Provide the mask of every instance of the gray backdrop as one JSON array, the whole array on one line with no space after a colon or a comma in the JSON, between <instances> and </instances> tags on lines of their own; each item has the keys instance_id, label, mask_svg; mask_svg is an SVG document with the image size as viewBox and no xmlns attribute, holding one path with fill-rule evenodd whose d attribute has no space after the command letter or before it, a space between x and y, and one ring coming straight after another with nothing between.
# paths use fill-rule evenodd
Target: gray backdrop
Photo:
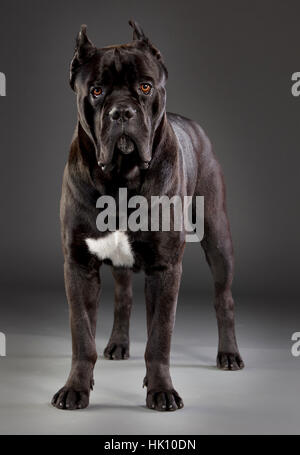
<instances>
[{"instance_id":1,"label":"gray backdrop","mask_svg":"<svg viewBox=\"0 0 300 455\"><path fill-rule=\"evenodd\" d=\"M291 356L291 334L299 330L298 278L299 274L299 127L300 99L291 95L291 75L300 70L299 33L300 0L159 0L109 0L0 0L0 71L7 76L7 97L0 97L1 270L0 277L0 330L7 336L7 357L0 357L0 434L7 434L299 434L299 358ZM168 83L168 109L197 120L209 135L226 177L229 212L236 256L236 270L234 289L237 305L236 324L238 343L247 368L239 372L220 372L214 367L217 348L217 329L212 304L212 281L199 244L189 244L186 249L183 278L172 345L171 363L174 385L184 399L185 408L175 414L153 413L145 408L145 391L141 387L145 369L143 357L146 339L145 307L142 294L135 292L131 324L131 357L128 361L112 362L101 358L112 328L113 308L112 281L109 268L103 268L104 283L96 342L100 358L95 367L96 386L88 409L69 414L59 411L50 405L51 396L64 384L70 364L71 338L68 323L68 308L63 291L63 264L60 244L59 203L62 175L76 120L75 96L68 84L69 63L72 58L76 35L82 23L87 23L90 38L99 46L129 41L133 35L127 21L131 18L137 20L164 55L170 76ZM142 290L143 278L142 274L135 276L135 289Z\"/></svg>"},{"instance_id":2,"label":"gray backdrop","mask_svg":"<svg viewBox=\"0 0 300 455\"><path fill-rule=\"evenodd\" d=\"M228 205L236 256L235 291L241 294L280 295L296 295L298 291L299 261L299 132L300 99L291 96L291 74L300 70L299 53L299 1L253 0L201 1L197 0L169 1L33 0L1 0L0 33L0 70L7 76L7 97L0 97L1 197L1 283L5 289L42 288L63 288L59 225L59 203L62 173L76 120L75 97L68 84L69 63L73 53L75 37L82 22L87 24L90 38L99 46L130 41L132 34L127 22L130 17L139 21L150 38L162 51L170 74L168 84L168 109L198 120L210 137L225 174L228 193ZM211 279L199 245L189 244L185 256L182 292L203 292L211 287ZM142 284L141 278L136 278L138 286Z\"/></svg>"}]
</instances>

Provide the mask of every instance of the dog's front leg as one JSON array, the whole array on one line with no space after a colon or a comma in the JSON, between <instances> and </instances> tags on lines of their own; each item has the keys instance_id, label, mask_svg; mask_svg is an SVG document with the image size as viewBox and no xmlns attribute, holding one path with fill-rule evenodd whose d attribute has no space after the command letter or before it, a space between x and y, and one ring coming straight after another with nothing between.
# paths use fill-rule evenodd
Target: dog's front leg
<instances>
[{"instance_id":1,"label":"dog's front leg","mask_svg":"<svg viewBox=\"0 0 300 455\"><path fill-rule=\"evenodd\" d=\"M78 409L87 407L89 403L90 390L93 386L93 371L97 356L95 341L97 310L100 291L100 284L99 267L93 266L83 267L68 259L64 264L65 283L70 312L70 320L72 336L72 361L71 370L65 386L58 391L53 398L52 405L60 409Z\"/></svg>"},{"instance_id":2,"label":"dog's front leg","mask_svg":"<svg viewBox=\"0 0 300 455\"><path fill-rule=\"evenodd\" d=\"M129 358L129 332L130 316L132 304L132 297L131 270L127 269L113 267L112 272L115 282L115 299L114 322L112 332L107 346L104 351L104 356L108 359L115 359L117 360Z\"/></svg>"},{"instance_id":3,"label":"dog's front leg","mask_svg":"<svg viewBox=\"0 0 300 455\"><path fill-rule=\"evenodd\" d=\"M146 296L148 336L148 340L145 354L146 368L146 376L144 383L147 387L147 396L146 403L148 408L160 411L172 411L183 407L183 402L173 386L169 370L170 362L170 352L171 340L175 319L177 300L181 277L182 268L181 263L170 266L167 270L146 274L145 292Z\"/></svg>"}]
</instances>

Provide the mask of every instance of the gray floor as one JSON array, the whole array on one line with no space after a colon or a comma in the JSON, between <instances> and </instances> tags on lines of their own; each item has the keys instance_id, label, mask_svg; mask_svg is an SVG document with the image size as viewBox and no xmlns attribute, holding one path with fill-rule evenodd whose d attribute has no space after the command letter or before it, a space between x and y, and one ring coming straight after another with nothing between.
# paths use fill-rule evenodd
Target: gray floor
<instances>
[{"instance_id":1,"label":"gray floor","mask_svg":"<svg viewBox=\"0 0 300 455\"><path fill-rule=\"evenodd\" d=\"M158 413L145 408L145 391L141 386L145 370L143 358L145 342L145 312L142 297L136 295L131 328L131 359L124 361L110 361L100 358L95 369L95 389L92 393L90 408L78 411L59 411L49 404L52 394L64 384L70 363L70 339L68 327L67 307L63 294L49 291L2 296L0 330L7 334L7 357L0 357L0 434L278 434L299 434L300 403L299 384L300 358L291 357L291 334L300 329L299 314L295 314L296 302L267 302L260 299L239 298L237 310L237 327L240 349L246 363L246 369L238 372L223 372L215 369L216 343L216 325L212 306L209 297L181 297L172 349L172 371L174 384L184 399L185 409L172 413ZM111 294L104 294L99 317L97 344L101 354L108 338L112 319Z\"/></svg>"}]
</instances>

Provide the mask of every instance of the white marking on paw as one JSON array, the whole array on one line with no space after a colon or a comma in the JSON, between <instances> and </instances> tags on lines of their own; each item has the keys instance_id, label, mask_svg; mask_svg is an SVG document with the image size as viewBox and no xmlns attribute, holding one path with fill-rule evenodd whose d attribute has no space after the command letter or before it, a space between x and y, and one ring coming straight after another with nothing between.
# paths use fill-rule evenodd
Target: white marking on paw
<instances>
[{"instance_id":1,"label":"white marking on paw","mask_svg":"<svg viewBox=\"0 0 300 455\"><path fill-rule=\"evenodd\" d=\"M130 243L129 244L127 233L120 231L115 231L103 237L96 239L89 238L85 239L87 245L90 253L96 255L100 260L109 259L111 260L114 266L121 266L132 267L134 263L134 259Z\"/></svg>"}]
</instances>

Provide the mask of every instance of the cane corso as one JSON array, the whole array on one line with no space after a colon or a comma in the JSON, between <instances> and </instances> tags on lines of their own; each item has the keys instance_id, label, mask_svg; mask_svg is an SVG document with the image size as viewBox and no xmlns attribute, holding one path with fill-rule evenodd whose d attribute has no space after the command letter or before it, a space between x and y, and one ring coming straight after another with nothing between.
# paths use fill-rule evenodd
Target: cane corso
<instances>
[{"instance_id":1,"label":"cane corso","mask_svg":"<svg viewBox=\"0 0 300 455\"><path fill-rule=\"evenodd\" d=\"M160 411L173 411L183 407L183 401L173 385L169 370L171 337L174 325L177 300L181 278L185 236L184 231L123 231L117 228L114 232L100 232L95 223L99 210L95 204L101 195L113 196L118 204L118 188L127 188L128 196L141 195L148 199L153 195L204 196L204 234L201 244L214 279L215 303L219 337L217 367L223 370L238 370L244 366L236 341L234 323L234 303L231 291L233 275L233 250L226 210L224 182L221 169L212 151L209 140L198 124L179 115L166 113L166 82L168 73L160 52L149 40L136 22L130 21L133 32L133 40L127 44L96 48L87 36L86 26L82 26L77 38L75 51L70 70L70 84L77 96L78 120L63 178L61 205L61 216L65 287L69 304L73 354L71 370L65 386L54 395L52 404L59 409L80 409L88 406L90 391L94 386L93 371L97 356L95 341L97 313L101 284L99 269L102 263L110 264L115 283L115 305L113 330L104 354L107 359L127 359L129 355L129 322L132 302L131 273L142 270L145 274L145 292L148 340L145 353L146 373L144 384L147 388L146 404L148 408Z\"/></svg>"}]
</instances>

